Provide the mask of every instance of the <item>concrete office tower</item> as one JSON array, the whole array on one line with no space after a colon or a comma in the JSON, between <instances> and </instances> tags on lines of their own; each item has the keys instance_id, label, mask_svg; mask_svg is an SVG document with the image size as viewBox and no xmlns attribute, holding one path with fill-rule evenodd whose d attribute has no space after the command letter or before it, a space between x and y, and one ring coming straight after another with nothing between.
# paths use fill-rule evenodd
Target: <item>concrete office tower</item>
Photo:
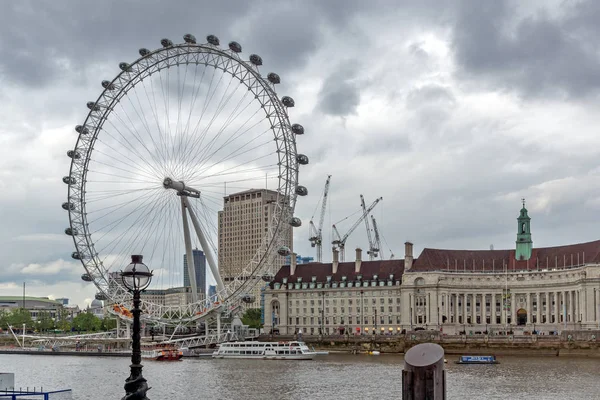
<instances>
[{"instance_id":1,"label":"concrete office tower","mask_svg":"<svg viewBox=\"0 0 600 400\"><path fill-rule=\"evenodd\" d=\"M206 259L203 251L198 249L194 249L192 253L193 253L193 257L195 272L196 284L198 296L198 300L206 298ZM183 270L184 278L183 287L191 287L190 278L188 272L187 263L187 259L186 255L183 255Z\"/></svg>"},{"instance_id":2,"label":"concrete office tower","mask_svg":"<svg viewBox=\"0 0 600 400\"><path fill-rule=\"evenodd\" d=\"M241 274L243 267L247 265L254 255L261 244L271 222L277 198L277 192L266 189L252 189L224 197L223 211L219 211L219 272L225 282L229 281ZM285 239L282 244L292 249L292 226L282 220L280 228ZM249 308L260 308L260 288L265 285L261 280L250 294L255 296L255 303L249 304ZM276 272L284 262L284 257L277 257L271 262L275 265L267 265L270 271Z\"/></svg>"}]
</instances>

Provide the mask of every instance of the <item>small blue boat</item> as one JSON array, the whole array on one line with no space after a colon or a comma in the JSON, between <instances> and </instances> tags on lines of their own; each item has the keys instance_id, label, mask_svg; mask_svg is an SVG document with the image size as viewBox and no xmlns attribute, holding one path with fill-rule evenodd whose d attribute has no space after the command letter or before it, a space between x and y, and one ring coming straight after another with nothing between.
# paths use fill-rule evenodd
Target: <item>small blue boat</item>
<instances>
[{"instance_id":1,"label":"small blue boat","mask_svg":"<svg viewBox=\"0 0 600 400\"><path fill-rule=\"evenodd\" d=\"M491 355L493 356L461 356L457 362L456 360L456 364L498 364L500 363L496 360L496 356Z\"/></svg>"}]
</instances>

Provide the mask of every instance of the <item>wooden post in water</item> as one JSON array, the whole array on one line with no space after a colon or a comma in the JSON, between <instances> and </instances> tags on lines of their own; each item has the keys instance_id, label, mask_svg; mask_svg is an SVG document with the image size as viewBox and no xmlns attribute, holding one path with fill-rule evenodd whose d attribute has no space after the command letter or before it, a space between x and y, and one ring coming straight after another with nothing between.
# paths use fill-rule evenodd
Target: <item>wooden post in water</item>
<instances>
[{"instance_id":1,"label":"wooden post in water","mask_svg":"<svg viewBox=\"0 0 600 400\"><path fill-rule=\"evenodd\" d=\"M404 358L405 364L402 376L402 400L446 400L446 383L444 365L444 351L442 347L437 344L431 343L425 343L414 346L407 351Z\"/></svg>"}]
</instances>

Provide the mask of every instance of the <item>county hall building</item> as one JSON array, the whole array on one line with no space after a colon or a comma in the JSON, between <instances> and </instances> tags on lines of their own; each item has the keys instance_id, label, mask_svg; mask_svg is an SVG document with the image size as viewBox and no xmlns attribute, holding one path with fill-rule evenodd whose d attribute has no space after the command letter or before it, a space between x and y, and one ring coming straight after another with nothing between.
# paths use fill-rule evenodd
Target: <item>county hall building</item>
<instances>
[{"instance_id":1,"label":"county hall building","mask_svg":"<svg viewBox=\"0 0 600 400\"><path fill-rule=\"evenodd\" d=\"M433 329L450 335L459 333L520 334L534 333L549 334L567 329L598 329L600 325L600 241L541 248L533 247L530 219L524 203L518 217L518 228L515 248L504 250L450 250L425 248L417 258L413 258L413 244L406 242L404 259L394 260L362 261L362 250L357 248L355 262L339 262L338 252L334 250L332 263L295 264L295 257L291 257L291 264L281 268L265 292L265 333L292 334L301 330L305 334L399 334L402 330Z\"/></svg>"}]
</instances>

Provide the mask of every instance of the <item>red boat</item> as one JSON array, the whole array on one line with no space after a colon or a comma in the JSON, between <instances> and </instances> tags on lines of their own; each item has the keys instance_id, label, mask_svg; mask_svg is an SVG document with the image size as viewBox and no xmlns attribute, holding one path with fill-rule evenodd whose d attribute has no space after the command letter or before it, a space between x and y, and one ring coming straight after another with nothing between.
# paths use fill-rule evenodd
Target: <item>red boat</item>
<instances>
[{"instance_id":1,"label":"red boat","mask_svg":"<svg viewBox=\"0 0 600 400\"><path fill-rule=\"evenodd\" d=\"M147 344L142 346L142 358L147 360L162 361L179 361L183 356L183 352L171 345L157 344Z\"/></svg>"}]
</instances>

